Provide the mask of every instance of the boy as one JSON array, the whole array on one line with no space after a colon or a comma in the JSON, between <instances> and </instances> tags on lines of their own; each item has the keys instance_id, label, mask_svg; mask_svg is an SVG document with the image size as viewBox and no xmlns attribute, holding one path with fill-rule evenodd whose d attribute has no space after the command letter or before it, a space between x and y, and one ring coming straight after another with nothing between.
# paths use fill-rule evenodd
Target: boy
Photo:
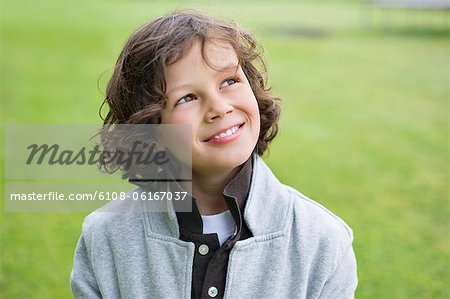
<instances>
[{"instance_id":1,"label":"boy","mask_svg":"<svg viewBox=\"0 0 450 299\"><path fill-rule=\"evenodd\" d=\"M232 24L220 21L196 12L182 11L155 20L139 28L129 39L118 59L114 73L108 85L106 101L110 109L104 124L189 124L192 128L192 212L177 212L173 207L168 212L127 214L123 213L93 213L84 220L82 234L76 250L71 279L71 289L75 296L81 298L311 298L352 298L357 284L355 259L352 247L352 231L343 221L321 206L291 188L280 183L260 158L270 141L276 136L279 113L278 99L272 96L263 77L264 64L255 39ZM258 62L263 70L257 69Z\"/></svg>"}]
</instances>

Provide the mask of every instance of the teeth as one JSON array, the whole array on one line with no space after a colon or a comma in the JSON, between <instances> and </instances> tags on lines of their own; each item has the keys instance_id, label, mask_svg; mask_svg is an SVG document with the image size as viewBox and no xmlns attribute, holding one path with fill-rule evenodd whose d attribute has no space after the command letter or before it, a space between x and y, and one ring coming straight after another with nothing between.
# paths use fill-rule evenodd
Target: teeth
<instances>
[{"instance_id":1,"label":"teeth","mask_svg":"<svg viewBox=\"0 0 450 299\"><path fill-rule=\"evenodd\" d=\"M215 139L221 138L229 136L233 134L238 130L238 126L232 128L227 130L227 131L214 136Z\"/></svg>"}]
</instances>

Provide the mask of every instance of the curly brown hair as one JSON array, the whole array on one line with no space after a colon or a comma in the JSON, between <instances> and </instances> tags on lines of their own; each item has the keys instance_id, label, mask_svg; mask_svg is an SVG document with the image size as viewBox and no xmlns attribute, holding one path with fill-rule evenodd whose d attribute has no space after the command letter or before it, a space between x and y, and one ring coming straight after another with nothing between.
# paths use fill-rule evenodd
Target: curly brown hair
<instances>
[{"instance_id":1,"label":"curly brown hair","mask_svg":"<svg viewBox=\"0 0 450 299\"><path fill-rule=\"evenodd\" d=\"M278 121L280 113L279 98L273 96L269 87L267 88L266 67L261 48L253 35L241 29L234 23L220 20L196 11L188 10L182 10L156 19L141 26L130 36L118 58L112 76L107 85L106 97L100 109L107 103L109 111L103 120L106 130L115 124L159 124L161 120L161 111L165 108L166 98L166 84L164 76L164 71L166 67L180 60L197 40L201 42L203 59L208 62L204 52L205 44L209 42L222 41L230 44L236 52L240 64L248 80L257 100L261 121L259 138L254 151L259 155L263 154L278 132Z\"/></svg>"}]
</instances>

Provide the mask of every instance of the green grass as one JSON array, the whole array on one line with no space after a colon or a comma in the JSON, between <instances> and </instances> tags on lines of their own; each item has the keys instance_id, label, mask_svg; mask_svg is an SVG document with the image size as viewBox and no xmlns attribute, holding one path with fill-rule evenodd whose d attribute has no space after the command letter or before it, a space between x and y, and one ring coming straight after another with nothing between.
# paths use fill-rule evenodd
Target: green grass
<instances>
[{"instance_id":1,"label":"green grass","mask_svg":"<svg viewBox=\"0 0 450 299\"><path fill-rule=\"evenodd\" d=\"M266 159L281 181L295 187L341 216L354 230L360 282L356 298L449 298L449 214L448 171L449 30L445 12L386 11L370 11L350 2L327 1L322 3L270 1L248 1L244 4L228 1L207 5L202 2L164 2L149 4L144 1L86 2L1 1L1 107L3 123L98 123L97 109L103 98L96 81L103 91L110 70L127 36L145 20L180 7L201 8L217 15L235 19L240 24L254 31L265 46L271 85L283 99L281 130ZM0 298L53 298L70 297L69 280L73 254L85 213L2 213L0 218L1 242Z\"/></svg>"}]
</instances>

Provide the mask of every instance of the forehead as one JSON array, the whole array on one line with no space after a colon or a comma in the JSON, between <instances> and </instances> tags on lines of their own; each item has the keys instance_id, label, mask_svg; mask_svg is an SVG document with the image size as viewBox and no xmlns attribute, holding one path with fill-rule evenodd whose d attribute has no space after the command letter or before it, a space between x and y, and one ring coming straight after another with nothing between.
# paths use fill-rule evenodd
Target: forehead
<instances>
[{"instance_id":1,"label":"forehead","mask_svg":"<svg viewBox=\"0 0 450 299\"><path fill-rule=\"evenodd\" d=\"M201 57L207 60L206 62L210 67L215 68L219 70L223 69L225 70L231 67L236 67L238 63L238 58L236 53L233 47L229 43L218 41L213 43L209 42L206 42L203 49L205 57ZM201 45L198 41L198 46L201 52Z\"/></svg>"},{"instance_id":2,"label":"forehead","mask_svg":"<svg viewBox=\"0 0 450 299\"><path fill-rule=\"evenodd\" d=\"M171 82L180 80L187 75L193 75L200 70L211 71L226 71L231 69L235 69L238 67L239 61L236 53L233 47L228 43L220 41L209 42L205 42L202 50L202 44L200 41L196 40L184 55L176 62L167 66L165 69L165 76L168 86Z\"/></svg>"}]
</instances>

